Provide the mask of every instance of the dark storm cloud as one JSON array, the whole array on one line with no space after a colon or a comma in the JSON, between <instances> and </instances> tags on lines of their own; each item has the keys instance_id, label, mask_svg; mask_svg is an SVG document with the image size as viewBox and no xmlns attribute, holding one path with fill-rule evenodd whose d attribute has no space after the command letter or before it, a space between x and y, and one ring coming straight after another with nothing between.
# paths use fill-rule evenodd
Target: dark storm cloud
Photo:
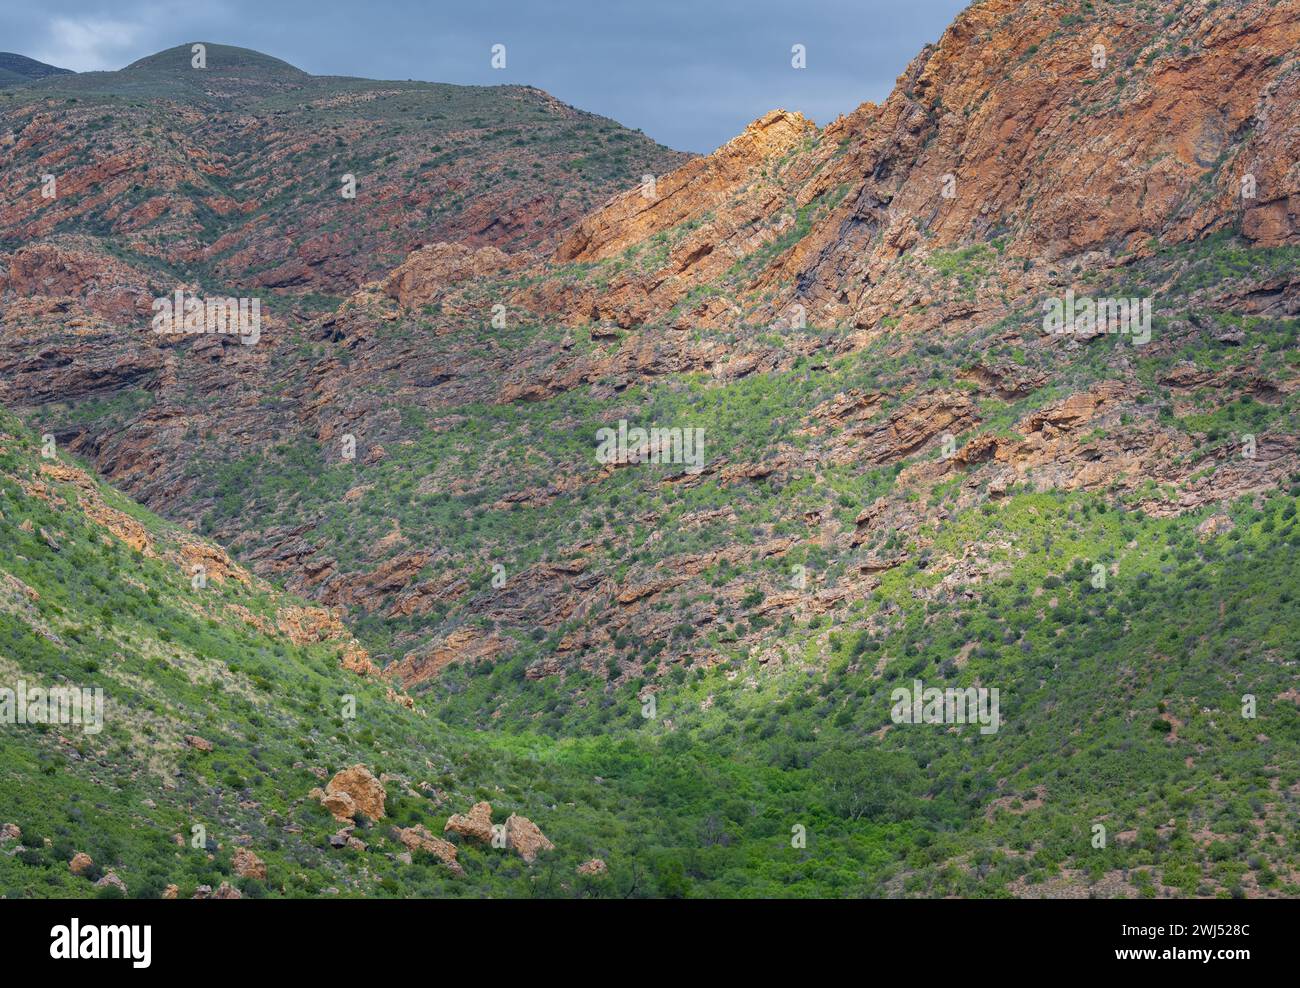
<instances>
[{"instance_id":1,"label":"dark storm cloud","mask_svg":"<svg viewBox=\"0 0 1300 988\"><path fill-rule=\"evenodd\" d=\"M736 134L747 123L775 106L801 111L822 125L866 100L883 100L907 62L925 43L935 41L966 0L669 0L577 3L572 0L426 0L357 2L336 0L218 0L202 4L121 0L112 3L53 0L39 4L9 4L0 15L0 47L76 70L118 68L154 51L196 39L258 49L314 73L474 84L527 83L546 90L565 101L641 129L659 141L685 150L708 151ZM494 71L488 63L492 44L507 45L507 69ZM806 45L807 69L791 68L791 45Z\"/></svg>"}]
</instances>

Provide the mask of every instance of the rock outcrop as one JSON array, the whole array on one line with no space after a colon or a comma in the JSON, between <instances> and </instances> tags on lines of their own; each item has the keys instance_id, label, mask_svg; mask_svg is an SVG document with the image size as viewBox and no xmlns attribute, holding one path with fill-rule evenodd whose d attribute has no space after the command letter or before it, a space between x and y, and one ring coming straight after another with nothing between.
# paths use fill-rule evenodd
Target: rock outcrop
<instances>
[{"instance_id":1,"label":"rock outcrop","mask_svg":"<svg viewBox=\"0 0 1300 988\"><path fill-rule=\"evenodd\" d=\"M263 880L267 879L267 868L265 862L249 849L240 847L233 853L232 866L236 875L243 878L250 878Z\"/></svg>"},{"instance_id":2,"label":"rock outcrop","mask_svg":"<svg viewBox=\"0 0 1300 988\"><path fill-rule=\"evenodd\" d=\"M491 804L485 801L474 804L467 815L453 814L445 823L444 832L452 832L488 845L492 839Z\"/></svg>"},{"instance_id":3,"label":"rock outcrop","mask_svg":"<svg viewBox=\"0 0 1300 988\"><path fill-rule=\"evenodd\" d=\"M412 252L382 283L383 292L407 308L434 304L444 299L453 287L470 279L500 275L521 267L523 258L513 257L490 245L475 249L459 243L436 243Z\"/></svg>"},{"instance_id":4,"label":"rock outcrop","mask_svg":"<svg viewBox=\"0 0 1300 988\"><path fill-rule=\"evenodd\" d=\"M94 883L96 888L114 888L124 896L128 895L128 889L125 883L114 871L110 869L98 880Z\"/></svg>"},{"instance_id":5,"label":"rock outcrop","mask_svg":"<svg viewBox=\"0 0 1300 988\"><path fill-rule=\"evenodd\" d=\"M398 830L397 835L402 844L411 852L426 851L439 859L456 877L463 877L465 871L457 861L457 850L454 844L433 836L423 824Z\"/></svg>"},{"instance_id":6,"label":"rock outcrop","mask_svg":"<svg viewBox=\"0 0 1300 988\"><path fill-rule=\"evenodd\" d=\"M365 765L357 764L335 774L328 782L321 802L337 819L344 820L354 818L360 814L371 820L384 819L387 794L384 786Z\"/></svg>"},{"instance_id":7,"label":"rock outcrop","mask_svg":"<svg viewBox=\"0 0 1300 988\"><path fill-rule=\"evenodd\" d=\"M526 863L532 864L539 854L548 851L554 850L554 845L531 820L512 813L505 823L505 832L508 845L517 852Z\"/></svg>"},{"instance_id":8,"label":"rock outcrop","mask_svg":"<svg viewBox=\"0 0 1300 988\"><path fill-rule=\"evenodd\" d=\"M197 900L216 899L226 900L231 899L243 899L242 893L227 882L222 882L215 891L208 885L199 885L191 899Z\"/></svg>"}]
</instances>

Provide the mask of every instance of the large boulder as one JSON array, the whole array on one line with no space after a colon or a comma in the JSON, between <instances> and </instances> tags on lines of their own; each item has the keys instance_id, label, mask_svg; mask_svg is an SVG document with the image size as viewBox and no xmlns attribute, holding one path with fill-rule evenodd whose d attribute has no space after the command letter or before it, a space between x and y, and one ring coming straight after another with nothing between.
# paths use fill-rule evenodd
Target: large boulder
<instances>
[{"instance_id":1,"label":"large boulder","mask_svg":"<svg viewBox=\"0 0 1300 988\"><path fill-rule=\"evenodd\" d=\"M506 821L506 835L508 845L514 849L526 863L532 864L540 852L554 850L554 845L540 830L536 825L526 818L513 814Z\"/></svg>"},{"instance_id":2,"label":"large boulder","mask_svg":"<svg viewBox=\"0 0 1300 988\"><path fill-rule=\"evenodd\" d=\"M464 837L473 839L486 844L492 840L491 807L489 802L484 801L475 804L466 815L453 814L447 821L443 831L456 833Z\"/></svg>"},{"instance_id":3,"label":"large boulder","mask_svg":"<svg viewBox=\"0 0 1300 988\"><path fill-rule=\"evenodd\" d=\"M322 804L338 819L354 818L359 813L372 820L382 819L385 814L386 791L382 783L364 765L358 764L339 772L327 783Z\"/></svg>"}]
</instances>

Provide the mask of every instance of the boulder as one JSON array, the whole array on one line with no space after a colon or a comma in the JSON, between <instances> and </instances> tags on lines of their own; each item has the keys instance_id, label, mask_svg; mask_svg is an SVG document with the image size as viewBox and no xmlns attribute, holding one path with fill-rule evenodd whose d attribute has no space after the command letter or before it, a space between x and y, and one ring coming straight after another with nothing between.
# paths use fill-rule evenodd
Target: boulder
<instances>
[{"instance_id":1,"label":"boulder","mask_svg":"<svg viewBox=\"0 0 1300 988\"><path fill-rule=\"evenodd\" d=\"M80 875L84 873L93 866L93 860L89 855L83 852L76 852L69 863L69 867L72 873L76 875Z\"/></svg>"},{"instance_id":2,"label":"boulder","mask_svg":"<svg viewBox=\"0 0 1300 988\"><path fill-rule=\"evenodd\" d=\"M110 870L95 883L95 887L99 888L112 887L116 888L125 896L128 892L127 886L114 871Z\"/></svg>"},{"instance_id":3,"label":"boulder","mask_svg":"<svg viewBox=\"0 0 1300 988\"><path fill-rule=\"evenodd\" d=\"M386 791L382 783L364 765L358 764L339 772L328 782L325 789L326 797L321 803L339 819L354 818L359 813L372 820L382 819L385 814Z\"/></svg>"},{"instance_id":4,"label":"boulder","mask_svg":"<svg viewBox=\"0 0 1300 988\"><path fill-rule=\"evenodd\" d=\"M264 880L267 878L267 869L265 863L253 852L245 848L239 848L234 854L232 863L235 874L240 877Z\"/></svg>"},{"instance_id":5,"label":"boulder","mask_svg":"<svg viewBox=\"0 0 1300 988\"><path fill-rule=\"evenodd\" d=\"M242 899L242 894L226 882L222 882L216 892L208 885L200 885L191 899Z\"/></svg>"},{"instance_id":6,"label":"boulder","mask_svg":"<svg viewBox=\"0 0 1300 988\"><path fill-rule=\"evenodd\" d=\"M526 818L513 814L506 821L506 834L508 846L516 850L526 863L532 864L540 852L554 850L554 845L540 830L536 825Z\"/></svg>"},{"instance_id":7,"label":"boulder","mask_svg":"<svg viewBox=\"0 0 1300 988\"><path fill-rule=\"evenodd\" d=\"M447 821L443 831L456 833L463 837L470 838L486 844L490 843L492 838L491 807L489 802L484 801L475 804L466 815L453 814Z\"/></svg>"},{"instance_id":8,"label":"boulder","mask_svg":"<svg viewBox=\"0 0 1300 988\"><path fill-rule=\"evenodd\" d=\"M433 854L458 877L462 877L465 873L457 861L457 848L449 842L436 837L423 825L417 825L412 827L396 830L396 837L411 851L423 850Z\"/></svg>"}]
</instances>

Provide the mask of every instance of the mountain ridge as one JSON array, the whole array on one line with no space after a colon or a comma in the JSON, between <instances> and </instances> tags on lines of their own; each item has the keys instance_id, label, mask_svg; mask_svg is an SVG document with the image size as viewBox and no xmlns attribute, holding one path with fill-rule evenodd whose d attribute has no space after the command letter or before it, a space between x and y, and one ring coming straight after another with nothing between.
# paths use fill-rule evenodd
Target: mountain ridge
<instances>
[{"instance_id":1,"label":"mountain ridge","mask_svg":"<svg viewBox=\"0 0 1300 988\"><path fill-rule=\"evenodd\" d=\"M143 316L148 308L140 299L170 290L153 282L201 281L222 294L257 292L336 299L395 265L411 249L432 236L495 246L513 252L548 243L571 218L610 195L627 173L660 170L687 158L607 119L582 112L530 87L472 87L312 76L262 53L213 44L203 69L192 68L185 45L139 60L125 70L56 76L10 90L0 102L0 160L4 160L0 236L7 252L63 238L62 255L37 262L57 265L71 278L80 269L117 269L112 298L91 297L91 309L107 317ZM54 164L42 158L50 141L65 142L54 198L45 197L40 179ZM478 167L469 168L460 150L473 146Z\"/></svg>"},{"instance_id":2,"label":"mountain ridge","mask_svg":"<svg viewBox=\"0 0 1300 988\"><path fill-rule=\"evenodd\" d=\"M623 176L622 191L543 241L512 252L473 237L426 242L336 300L268 319L256 347L207 334L160 338L98 296L112 280L71 273L51 242L14 253L0 300L10 316L0 398L149 507L216 539L256 575L339 613L383 674L449 730L574 755L572 816L609 835L612 818L582 808L611 779L616 803L665 814L651 853L657 894L1289 896L1300 894L1300 862L1283 836L1297 824L1296 517L1300 486L1300 240L1296 220L1300 13L1292 3L1189 1L1174 9L984 0L913 60L890 96L818 129L795 112L771 111L718 151L661 174ZM917 725L893 717L897 692L933 685L1001 691L1005 725ZM698 463L675 454L673 431L702 437ZM647 433L611 460L599 436ZM624 868L636 854L612 839L597 850ZM819 845L798 849L789 836L807 817Z\"/></svg>"},{"instance_id":3,"label":"mountain ridge","mask_svg":"<svg viewBox=\"0 0 1300 988\"><path fill-rule=\"evenodd\" d=\"M42 62L17 53L7 52L0 52L0 86L16 85L32 82L52 75L72 74L70 70L65 69Z\"/></svg>"}]
</instances>

